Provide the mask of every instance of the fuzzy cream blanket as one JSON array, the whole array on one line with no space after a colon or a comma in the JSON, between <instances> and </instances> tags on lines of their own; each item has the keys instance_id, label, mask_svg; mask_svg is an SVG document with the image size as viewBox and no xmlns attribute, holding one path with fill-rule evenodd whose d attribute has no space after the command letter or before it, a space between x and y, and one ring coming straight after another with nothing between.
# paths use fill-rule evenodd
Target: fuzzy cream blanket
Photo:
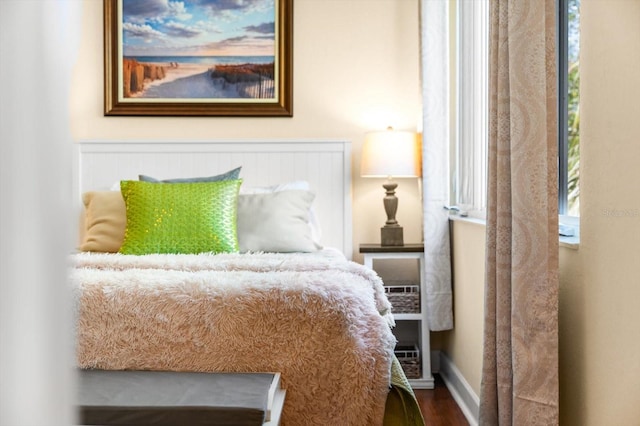
<instances>
[{"instance_id":1,"label":"fuzzy cream blanket","mask_svg":"<svg viewBox=\"0 0 640 426\"><path fill-rule=\"evenodd\" d=\"M72 256L71 280L76 298L77 314L77 362L81 368L191 371L281 372L282 383L287 392L282 421L282 425L381 425L390 383L390 369L395 341L390 328L393 321L379 276L363 266L332 254L278 254L160 255L137 256L80 253Z\"/></svg>"}]
</instances>

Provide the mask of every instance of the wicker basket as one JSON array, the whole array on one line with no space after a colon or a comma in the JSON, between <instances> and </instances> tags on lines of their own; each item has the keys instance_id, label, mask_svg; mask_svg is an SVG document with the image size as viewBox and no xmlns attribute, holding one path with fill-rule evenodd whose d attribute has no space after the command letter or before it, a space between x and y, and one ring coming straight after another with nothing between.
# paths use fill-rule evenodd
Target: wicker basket
<instances>
[{"instance_id":1,"label":"wicker basket","mask_svg":"<svg viewBox=\"0 0 640 426\"><path fill-rule=\"evenodd\" d=\"M418 379L422 377L421 368L420 352L416 344L412 345L397 345L394 352L405 374L408 379Z\"/></svg>"},{"instance_id":2,"label":"wicker basket","mask_svg":"<svg viewBox=\"0 0 640 426\"><path fill-rule=\"evenodd\" d=\"M392 306L392 312L397 313L420 313L420 285L385 285L385 292L389 301Z\"/></svg>"}]
</instances>

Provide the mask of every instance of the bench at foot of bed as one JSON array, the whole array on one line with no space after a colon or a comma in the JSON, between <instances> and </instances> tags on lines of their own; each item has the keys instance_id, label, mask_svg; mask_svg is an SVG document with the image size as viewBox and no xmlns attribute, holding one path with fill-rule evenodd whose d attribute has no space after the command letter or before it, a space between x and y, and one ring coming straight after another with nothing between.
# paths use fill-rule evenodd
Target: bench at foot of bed
<instances>
[{"instance_id":1,"label":"bench at foot of bed","mask_svg":"<svg viewBox=\"0 0 640 426\"><path fill-rule=\"evenodd\" d=\"M280 387L280 373L212 373L145 371L79 370L77 399L78 417L81 425L159 425L163 426L186 425L200 426L241 425L246 426L261 425L278 426L286 392Z\"/></svg>"}]
</instances>

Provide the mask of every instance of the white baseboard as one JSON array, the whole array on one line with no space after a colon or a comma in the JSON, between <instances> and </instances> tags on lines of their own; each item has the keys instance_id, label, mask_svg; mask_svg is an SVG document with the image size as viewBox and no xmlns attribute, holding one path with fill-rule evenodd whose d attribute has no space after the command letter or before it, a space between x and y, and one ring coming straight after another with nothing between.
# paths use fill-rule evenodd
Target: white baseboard
<instances>
[{"instance_id":1,"label":"white baseboard","mask_svg":"<svg viewBox=\"0 0 640 426\"><path fill-rule=\"evenodd\" d=\"M471 426L477 426L479 413L479 398L456 366L445 354L440 351L432 351L439 352L439 368L433 371L439 373L448 389L468 421Z\"/></svg>"}]
</instances>

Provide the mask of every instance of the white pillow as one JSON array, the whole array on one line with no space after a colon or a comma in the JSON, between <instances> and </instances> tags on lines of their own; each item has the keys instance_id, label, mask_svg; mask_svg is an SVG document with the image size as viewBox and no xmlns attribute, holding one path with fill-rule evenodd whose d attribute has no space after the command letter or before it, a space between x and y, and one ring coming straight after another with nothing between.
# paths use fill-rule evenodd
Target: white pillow
<instances>
[{"instance_id":1,"label":"white pillow","mask_svg":"<svg viewBox=\"0 0 640 426\"><path fill-rule=\"evenodd\" d=\"M315 197L314 192L299 190L283 190L274 192L254 193L241 193L238 198L237 225L238 239L240 252L313 252L323 248L312 239L309 223L309 211Z\"/></svg>"},{"instance_id":2,"label":"white pillow","mask_svg":"<svg viewBox=\"0 0 640 426\"><path fill-rule=\"evenodd\" d=\"M240 190L240 194L256 194L271 193L286 190L300 190L309 191L310 187L309 183L305 181L294 181L270 186L258 187L247 187L241 186Z\"/></svg>"},{"instance_id":3,"label":"white pillow","mask_svg":"<svg viewBox=\"0 0 640 426\"><path fill-rule=\"evenodd\" d=\"M290 190L294 190L311 191L310 184L306 181L299 180L276 185L260 187L247 187L241 186L239 193L242 194L262 194ZM309 211L309 223L312 239L316 245L320 247L321 238L322 234L320 224L314 209L313 202Z\"/></svg>"}]
</instances>

